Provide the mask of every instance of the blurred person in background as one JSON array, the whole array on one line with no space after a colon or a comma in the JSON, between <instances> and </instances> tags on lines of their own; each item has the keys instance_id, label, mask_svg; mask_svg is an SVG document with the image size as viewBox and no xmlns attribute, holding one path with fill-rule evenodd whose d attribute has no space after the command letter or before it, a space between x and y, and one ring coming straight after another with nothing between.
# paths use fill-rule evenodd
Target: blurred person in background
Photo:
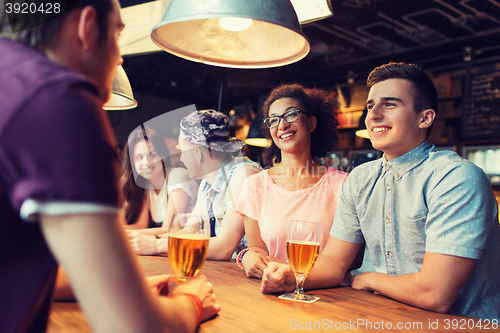
<instances>
[{"instance_id":1,"label":"blurred person in background","mask_svg":"<svg viewBox=\"0 0 500 333\"><path fill-rule=\"evenodd\" d=\"M169 153L166 143L158 133L147 127L140 127L129 135L128 142L124 148L120 183L125 202L122 214L126 221L126 229L134 229L134 231L128 231L129 235L135 235L132 247L136 253L156 254L155 243L148 242L150 237L138 235L136 233L147 235L160 235L168 231L176 213L188 213L192 211L196 202L198 186L189 176L188 172L185 168L173 167L170 162ZM151 249L145 248L150 245Z\"/></svg>"},{"instance_id":2,"label":"blurred person in background","mask_svg":"<svg viewBox=\"0 0 500 333\"><path fill-rule=\"evenodd\" d=\"M207 258L213 260L228 260L232 258L235 251L245 247L244 230L242 217L234 211L239 198L242 186L247 177L261 171L260 166L245 157L241 157L241 150L245 145L242 141L229 136L229 118L222 113L212 110L202 110L193 112L182 119L180 125L179 146L181 150L181 160L186 167L192 179L201 179L197 197L197 201L192 213L209 216L211 224L211 236ZM132 242L142 242L144 251L135 252L141 254L152 254L150 248L155 247L157 253L168 253L168 234L161 235L159 239L144 235L138 236L131 233L129 236Z\"/></svg>"},{"instance_id":3,"label":"blurred person in background","mask_svg":"<svg viewBox=\"0 0 500 333\"><path fill-rule=\"evenodd\" d=\"M196 201L198 186L189 176L188 171L184 168L173 168L168 158L169 152L167 146L162 137L150 128L145 127L144 129L140 128L132 132L124 149L120 182L125 201L124 212L127 224L127 229L138 229L162 227L168 231L171 223L176 213L182 213L191 212ZM159 232L153 228L152 234Z\"/></svg>"}]
</instances>

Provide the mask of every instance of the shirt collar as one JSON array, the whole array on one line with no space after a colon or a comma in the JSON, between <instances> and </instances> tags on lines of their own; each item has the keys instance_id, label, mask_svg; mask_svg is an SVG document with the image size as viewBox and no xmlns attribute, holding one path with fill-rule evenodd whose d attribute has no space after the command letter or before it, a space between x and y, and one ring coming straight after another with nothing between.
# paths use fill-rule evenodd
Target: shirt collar
<instances>
[{"instance_id":1,"label":"shirt collar","mask_svg":"<svg viewBox=\"0 0 500 333\"><path fill-rule=\"evenodd\" d=\"M390 169L398 181L404 174L410 171L418 165L428 158L430 150L432 149L432 145L431 145L426 141L420 145L405 154L394 159L388 162L384 153L382 166L383 168L383 175Z\"/></svg>"},{"instance_id":2,"label":"shirt collar","mask_svg":"<svg viewBox=\"0 0 500 333\"><path fill-rule=\"evenodd\" d=\"M228 181L227 177L229 176L229 172L231 167L234 162L234 161L231 155L228 155L225 159L221 167L218 172L212 185L211 185L207 182L205 182L204 189L208 191L212 190L217 192L221 191L223 187Z\"/></svg>"}]
</instances>

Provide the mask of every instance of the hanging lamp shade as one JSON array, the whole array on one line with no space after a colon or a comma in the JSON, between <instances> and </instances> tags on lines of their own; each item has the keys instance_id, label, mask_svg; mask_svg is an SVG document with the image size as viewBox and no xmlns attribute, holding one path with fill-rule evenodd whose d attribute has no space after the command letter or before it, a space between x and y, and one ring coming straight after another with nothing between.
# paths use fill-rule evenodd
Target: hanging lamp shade
<instances>
[{"instance_id":1,"label":"hanging lamp shade","mask_svg":"<svg viewBox=\"0 0 500 333\"><path fill-rule=\"evenodd\" d=\"M116 75L113 82L111 98L103 105L103 110L126 110L134 108L138 105L137 101L134 98L132 89L130 83L126 74L122 66L118 66Z\"/></svg>"},{"instance_id":2,"label":"hanging lamp shade","mask_svg":"<svg viewBox=\"0 0 500 333\"><path fill-rule=\"evenodd\" d=\"M161 22L154 27L151 34L152 41L165 51L186 59L198 62L225 67L244 68L264 68L275 67L293 63L303 58L308 54L310 47L307 39L301 30L295 10L289 0L172 0L166 10Z\"/></svg>"},{"instance_id":3,"label":"hanging lamp shade","mask_svg":"<svg viewBox=\"0 0 500 333\"><path fill-rule=\"evenodd\" d=\"M120 35L119 44L121 55L133 55L157 52L163 51L151 40L151 29L159 22L160 22L165 11L171 0L121 0L122 9L120 11L122 20L125 26ZM301 25L307 24L313 22L332 16L333 12L330 0L291 0L299 21Z\"/></svg>"},{"instance_id":4,"label":"hanging lamp shade","mask_svg":"<svg viewBox=\"0 0 500 333\"><path fill-rule=\"evenodd\" d=\"M137 0L138 3L128 7L123 6L124 2L121 0L122 8L120 11L122 22L126 25L120 34L120 37L118 41L121 55L133 55L157 52L163 51L158 46L154 44L150 37L152 28L160 21L170 1L171 0L157 0L153 1Z\"/></svg>"},{"instance_id":5,"label":"hanging lamp shade","mask_svg":"<svg viewBox=\"0 0 500 333\"><path fill-rule=\"evenodd\" d=\"M252 121L250 125L249 130L247 137L244 141L247 145L255 146L260 147L269 147L271 144L271 142L267 140L263 131L263 116L261 111L256 116Z\"/></svg>"},{"instance_id":6,"label":"hanging lamp shade","mask_svg":"<svg viewBox=\"0 0 500 333\"><path fill-rule=\"evenodd\" d=\"M367 116L367 111L366 107L363 111L363 113L359 120L358 126L356 130L355 135L362 138L369 139L368 131L366 127L365 120Z\"/></svg>"}]
</instances>

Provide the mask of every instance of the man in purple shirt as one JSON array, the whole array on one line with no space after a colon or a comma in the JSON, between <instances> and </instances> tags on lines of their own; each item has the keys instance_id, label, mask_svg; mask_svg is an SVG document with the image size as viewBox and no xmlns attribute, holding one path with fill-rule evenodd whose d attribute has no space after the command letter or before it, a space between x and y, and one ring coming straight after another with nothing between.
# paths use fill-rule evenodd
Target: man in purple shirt
<instances>
[{"instance_id":1,"label":"man in purple shirt","mask_svg":"<svg viewBox=\"0 0 500 333\"><path fill-rule=\"evenodd\" d=\"M120 202L117 186L118 159L115 151L116 143L102 106L109 97L117 66L122 63L117 41L122 28L118 0L87 0L59 2L56 10L55 4L39 0L31 0L29 14L16 9L11 2L0 2L0 136L0 310L0 325L2 332L43 332L46 328L55 276L59 262L66 270L76 296L95 332L141 332L194 331L197 323L216 314L219 309L209 283L202 275L180 286L163 277L151 280L149 285L141 274L117 217ZM168 283L172 297L159 297L151 294L151 285L161 292ZM48 16L48 7L63 14L56 18Z\"/></svg>"}]
</instances>

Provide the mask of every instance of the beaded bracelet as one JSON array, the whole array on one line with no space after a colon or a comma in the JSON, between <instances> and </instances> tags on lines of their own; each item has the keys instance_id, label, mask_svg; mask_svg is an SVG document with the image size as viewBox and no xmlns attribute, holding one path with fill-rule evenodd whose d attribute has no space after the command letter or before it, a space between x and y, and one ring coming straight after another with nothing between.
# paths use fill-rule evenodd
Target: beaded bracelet
<instances>
[{"instance_id":1,"label":"beaded bracelet","mask_svg":"<svg viewBox=\"0 0 500 333\"><path fill-rule=\"evenodd\" d=\"M253 252L258 253L258 252L250 248L247 248L240 251L237 256L237 264L239 268L244 269L244 267L242 263L242 259L245 254L249 251Z\"/></svg>"},{"instance_id":2,"label":"beaded bracelet","mask_svg":"<svg viewBox=\"0 0 500 333\"><path fill-rule=\"evenodd\" d=\"M199 314L198 317L197 326L200 325L203 319L203 307L200 299L195 295L187 293L177 293L173 295L170 296L173 297L180 295L184 295L189 297L188 298L195 303L195 305L198 309Z\"/></svg>"}]
</instances>

